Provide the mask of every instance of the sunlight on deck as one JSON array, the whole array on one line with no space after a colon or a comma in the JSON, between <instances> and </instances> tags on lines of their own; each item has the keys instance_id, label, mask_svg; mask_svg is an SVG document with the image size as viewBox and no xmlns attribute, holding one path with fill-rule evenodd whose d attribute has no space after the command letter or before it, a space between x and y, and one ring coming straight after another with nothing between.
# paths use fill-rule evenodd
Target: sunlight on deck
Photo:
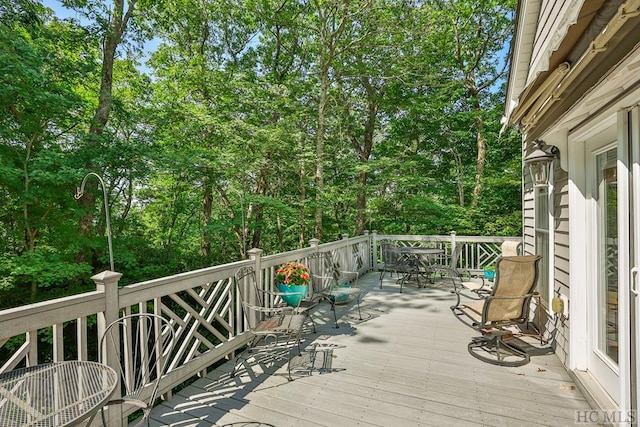
<instances>
[{"instance_id":1,"label":"sunlight on deck","mask_svg":"<svg viewBox=\"0 0 640 427\"><path fill-rule=\"evenodd\" d=\"M449 308L455 301L445 280L422 289L408 284L401 295L394 278L385 277L383 289L378 288L378 273L369 273L359 280L363 288L362 321L354 305L337 307L341 327L333 329L332 316L326 311L316 313L317 333L307 332L303 346L308 349L313 343L343 345L333 351L332 369L326 372L293 372L293 382L287 379L286 363L278 357L250 359L233 379L229 376L232 366L228 363L187 387L153 410L151 426L269 425L278 426L478 426L559 426L574 425L575 411L591 409L555 355L532 338L525 340L533 346L531 364L516 368L500 367L481 362L467 354L467 344L476 333L454 318Z\"/></svg>"}]
</instances>

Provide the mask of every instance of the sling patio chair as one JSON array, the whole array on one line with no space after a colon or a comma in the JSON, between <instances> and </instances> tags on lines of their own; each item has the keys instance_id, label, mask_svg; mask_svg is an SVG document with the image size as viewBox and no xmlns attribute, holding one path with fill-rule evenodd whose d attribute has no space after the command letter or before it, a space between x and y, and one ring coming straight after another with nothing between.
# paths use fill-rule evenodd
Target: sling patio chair
<instances>
[{"instance_id":1,"label":"sling patio chair","mask_svg":"<svg viewBox=\"0 0 640 427\"><path fill-rule=\"evenodd\" d=\"M505 257L506 256L514 256L521 255L522 243L519 241L504 241L501 245L501 256Z\"/></svg>"},{"instance_id":2,"label":"sling patio chair","mask_svg":"<svg viewBox=\"0 0 640 427\"><path fill-rule=\"evenodd\" d=\"M282 301L282 296L292 295L263 288L257 283L255 270L251 267L241 267L234 276L235 285L241 299L246 326L252 337L243 353L237 357L231 376L236 374L241 364L253 354L271 353L273 360L282 359L286 353L289 375L287 379L291 380L290 366L293 350L297 347L297 355L301 354L300 343L304 324L307 318L307 309L296 306L291 306Z\"/></svg>"},{"instance_id":3,"label":"sling patio chair","mask_svg":"<svg viewBox=\"0 0 640 427\"><path fill-rule=\"evenodd\" d=\"M310 312L314 310L321 302L326 301L330 304L330 309L333 313L335 328L340 328L337 319L336 305L346 304L355 299L357 304L358 312L361 321L362 319L360 309L361 290L357 283L359 274L355 271L341 270L336 268L330 252L326 251L322 252L316 252L307 256L307 263L311 278L311 286L309 294L299 305ZM308 314L313 324L314 332L317 330L312 312ZM338 283L339 279L346 281L348 283Z\"/></svg>"},{"instance_id":4,"label":"sling patio chair","mask_svg":"<svg viewBox=\"0 0 640 427\"><path fill-rule=\"evenodd\" d=\"M520 256L501 257L497 259L495 281L490 293L479 301L463 304L459 304L451 308L456 317L464 323L481 333L481 337L475 337L468 345L468 350L471 355L482 361L503 366L519 366L529 363L530 355L513 343L505 341L504 337L510 337L517 333L511 327L527 323L530 311L530 303L534 293L541 256L537 255Z\"/></svg>"}]
</instances>

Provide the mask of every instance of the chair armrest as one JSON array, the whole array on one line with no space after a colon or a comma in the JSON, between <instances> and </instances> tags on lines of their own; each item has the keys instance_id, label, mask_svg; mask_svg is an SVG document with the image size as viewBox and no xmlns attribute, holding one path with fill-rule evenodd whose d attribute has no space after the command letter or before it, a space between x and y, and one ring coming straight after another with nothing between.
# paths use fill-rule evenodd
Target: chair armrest
<instances>
[{"instance_id":1,"label":"chair armrest","mask_svg":"<svg viewBox=\"0 0 640 427\"><path fill-rule=\"evenodd\" d=\"M353 279L349 279L349 281L355 279L355 285L357 288L357 282L359 278L359 272L355 271L341 270L339 272L341 276L339 277L341 278L353 276Z\"/></svg>"}]
</instances>

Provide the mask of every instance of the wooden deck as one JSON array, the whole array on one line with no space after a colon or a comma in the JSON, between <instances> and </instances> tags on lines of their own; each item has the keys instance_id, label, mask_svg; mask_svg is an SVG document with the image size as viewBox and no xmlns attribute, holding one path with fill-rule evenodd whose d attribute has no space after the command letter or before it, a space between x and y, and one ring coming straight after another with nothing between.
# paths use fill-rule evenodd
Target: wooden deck
<instances>
[{"instance_id":1,"label":"wooden deck","mask_svg":"<svg viewBox=\"0 0 640 427\"><path fill-rule=\"evenodd\" d=\"M530 364L516 368L499 367L481 362L467 354L467 343L476 333L454 318L449 308L454 299L444 282L423 288L407 285L402 295L393 279L386 277L383 289L378 288L378 273L369 273L359 280L365 291L362 304L363 321L358 320L355 306L340 307L338 313L342 318L339 329L333 328L328 312L315 334L307 333L304 345L315 343L345 345L334 351L332 372L294 373L294 381L288 381L285 363L251 359L234 379L229 377L230 363L225 365L175 394L172 399L153 409L151 424L155 426L270 425L281 427L302 426L565 426L574 424L576 410L590 410L589 405L577 389L555 355L537 345Z\"/></svg>"}]
</instances>

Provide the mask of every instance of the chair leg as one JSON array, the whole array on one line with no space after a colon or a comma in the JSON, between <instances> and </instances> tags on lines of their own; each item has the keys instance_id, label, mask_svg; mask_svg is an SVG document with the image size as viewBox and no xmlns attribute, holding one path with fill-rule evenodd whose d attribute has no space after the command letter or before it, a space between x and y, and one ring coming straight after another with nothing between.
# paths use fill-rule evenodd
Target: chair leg
<instances>
[{"instance_id":1,"label":"chair leg","mask_svg":"<svg viewBox=\"0 0 640 427\"><path fill-rule=\"evenodd\" d=\"M337 313L335 301L335 298L332 294L329 298L329 301L331 305L331 311L333 311L334 317L334 324L336 329L340 327L339 326L337 320Z\"/></svg>"},{"instance_id":2,"label":"chair leg","mask_svg":"<svg viewBox=\"0 0 640 427\"><path fill-rule=\"evenodd\" d=\"M257 345L261 338L262 337L254 336L252 340L247 344L247 346L240 354L236 356L236 360L234 362L234 366L230 374L230 377L234 377L236 375L239 368L243 361L245 361L249 358L245 355L251 353L252 349Z\"/></svg>"},{"instance_id":3,"label":"chair leg","mask_svg":"<svg viewBox=\"0 0 640 427\"><path fill-rule=\"evenodd\" d=\"M316 325L316 324L313 317L313 314L309 314L311 315L308 315L309 321L310 319L312 326L314 335L316 332L317 334Z\"/></svg>"},{"instance_id":4,"label":"chair leg","mask_svg":"<svg viewBox=\"0 0 640 427\"><path fill-rule=\"evenodd\" d=\"M360 303L360 294L358 294L357 299L357 305L358 309L359 319L361 322L363 319L361 314Z\"/></svg>"}]
</instances>

